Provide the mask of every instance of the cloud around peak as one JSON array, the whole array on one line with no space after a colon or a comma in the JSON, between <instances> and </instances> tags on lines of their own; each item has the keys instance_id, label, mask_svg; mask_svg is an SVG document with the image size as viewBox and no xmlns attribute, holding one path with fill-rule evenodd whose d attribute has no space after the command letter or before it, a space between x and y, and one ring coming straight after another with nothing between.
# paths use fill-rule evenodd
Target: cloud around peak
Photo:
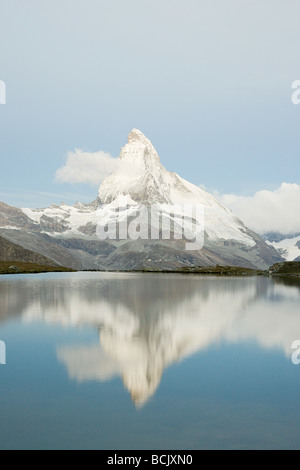
<instances>
[{"instance_id":1,"label":"cloud around peak","mask_svg":"<svg viewBox=\"0 0 300 470\"><path fill-rule=\"evenodd\" d=\"M84 183L89 184L92 186L96 186L100 184L103 179L104 179L117 169L119 162L119 160L110 154L103 151L91 152L84 151L79 149L74 149L76 150L68 152L65 165L56 171L55 181L59 183Z\"/></svg>"},{"instance_id":2,"label":"cloud around peak","mask_svg":"<svg viewBox=\"0 0 300 470\"><path fill-rule=\"evenodd\" d=\"M65 165L57 170L55 176L55 183L77 183L88 184L91 186L99 186L105 178L112 174L115 174L123 177L132 178L138 177L144 168L142 162L132 162L113 157L112 155L103 151L91 152L84 151L79 149L74 149L76 150L68 152Z\"/></svg>"}]
</instances>

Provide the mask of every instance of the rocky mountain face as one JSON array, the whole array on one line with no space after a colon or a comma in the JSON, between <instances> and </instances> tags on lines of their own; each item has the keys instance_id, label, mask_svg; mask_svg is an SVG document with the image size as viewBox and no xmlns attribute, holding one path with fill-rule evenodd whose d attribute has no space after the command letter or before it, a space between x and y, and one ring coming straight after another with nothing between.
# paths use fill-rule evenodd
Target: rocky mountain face
<instances>
[{"instance_id":1,"label":"rocky mountain face","mask_svg":"<svg viewBox=\"0 0 300 470\"><path fill-rule=\"evenodd\" d=\"M24 229L30 231L42 231L38 224L25 215L22 209L16 208L8 205L0 201L0 227L6 229Z\"/></svg>"},{"instance_id":2,"label":"rocky mountain face","mask_svg":"<svg viewBox=\"0 0 300 470\"><path fill-rule=\"evenodd\" d=\"M121 150L116 170L101 183L96 200L90 204L83 204L52 206L45 209L17 209L0 203L0 235L5 238L27 249L36 251L67 267L75 269L132 270L137 269L174 269L184 266L207 266L224 264L262 269L283 260L277 251L259 236L250 230L228 209L220 204L211 194L185 180L175 173L171 173L164 168L155 149L149 139L139 130L133 128L128 137L128 142Z\"/></svg>"}]
</instances>

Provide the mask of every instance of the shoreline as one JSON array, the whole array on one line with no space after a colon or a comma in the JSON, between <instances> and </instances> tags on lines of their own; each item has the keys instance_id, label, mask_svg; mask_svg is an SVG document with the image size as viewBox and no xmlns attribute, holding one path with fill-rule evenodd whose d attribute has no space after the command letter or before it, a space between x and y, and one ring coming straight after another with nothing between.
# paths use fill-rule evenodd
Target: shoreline
<instances>
[{"instance_id":1,"label":"shoreline","mask_svg":"<svg viewBox=\"0 0 300 470\"><path fill-rule=\"evenodd\" d=\"M300 262L288 262L278 263L265 270L254 269L234 266L225 266L195 267L185 267L172 270L147 268L127 270L99 270L95 269L81 270L76 270L59 266L43 265L32 263L27 263L16 261L0 261L0 275L23 274L36 274L62 272L87 272L142 273L161 273L184 274L190 275L195 274L234 277L262 276L267 277L285 277L300 278Z\"/></svg>"}]
</instances>

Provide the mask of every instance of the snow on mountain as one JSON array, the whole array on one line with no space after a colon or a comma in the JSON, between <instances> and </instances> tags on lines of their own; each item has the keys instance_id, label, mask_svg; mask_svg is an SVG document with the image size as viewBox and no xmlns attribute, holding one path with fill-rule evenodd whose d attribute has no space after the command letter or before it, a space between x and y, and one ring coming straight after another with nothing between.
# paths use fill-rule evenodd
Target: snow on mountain
<instances>
[{"instance_id":1,"label":"snow on mountain","mask_svg":"<svg viewBox=\"0 0 300 470\"><path fill-rule=\"evenodd\" d=\"M145 259L148 267L175 266L196 264L200 265L231 264L263 268L282 260L275 250L249 229L227 208L223 206L208 192L188 182L175 173L171 173L164 168L152 143L141 131L133 128L128 137L128 143L122 148L115 171L101 183L97 198L92 204L54 205L45 209L22 209L21 213L26 220L27 226L32 225L32 229L57 240L64 240L65 246L73 250L72 254L80 257L87 249L82 243L78 253L78 244L66 245L68 240L76 240L100 242L97 227L104 227L115 220L119 223L134 219L143 208L155 207L158 212L171 219L174 239L187 226L185 206L203 207L204 220L196 223L196 232L201 230L204 244L203 250L194 251L193 256L186 253L181 240L150 240L144 241L145 237L137 235L137 239L118 242L117 238L108 240L114 252L105 258L101 257L101 262L91 258L85 259L85 268L97 266L115 268L131 268L145 266ZM5 228L22 229L24 224L19 214L20 224L16 224L14 219L5 218ZM89 254L98 252L100 256L102 247L94 245L92 251L89 244ZM156 229L160 232L162 222L156 221ZM190 225L194 224L196 218L191 214ZM174 213L170 216L169 207L175 207Z\"/></svg>"},{"instance_id":2,"label":"snow on mountain","mask_svg":"<svg viewBox=\"0 0 300 470\"><path fill-rule=\"evenodd\" d=\"M267 244L274 247L284 259L286 261L292 261L297 260L300 256L300 234L299 236L288 238L283 239L277 242L276 241L272 241L266 240Z\"/></svg>"},{"instance_id":3,"label":"snow on mountain","mask_svg":"<svg viewBox=\"0 0 300 470\"><path fill-rule=\"evenodd\" d=\"M141 204L149 205L154 204L161 205L165 204L170 205L178 204L203 205L205 209L205 231L211 240L223 239L228 240L234 239L248 246L255 246L255 241L246 231L244 224L228 209L223 206L209 193L185 180L175 173L171 173L164 168L155 149L149 139L139 130L133 129L129 135L127 144L122 148L119 158L121 163L116 171L104 180L99 189L96 208L84 204L73 206L52 206L48 208L39 210L31 209L23 209L23 213L38 224L46 225L47 218L57 222L57 226L64 224L61 228L52 231L58 233L64 233L71 231L78 234L82 234L82 228L88 224L92 224L102 219L103 204L107 215L118 207L127 205L131 207Z\"/></svg>"},{"instance_id":4,"label":"snow on mountain","mask_svg":"<svg viewBox=\"0 0 300 470\"><path fill-rule=\"evenodd\" d=\"M168 172L160 162L157 152L148 138L139 130L133 128L128 137L128 143L122 148L119 158L122 164L119 171L105 179L99 189L98 196L100 203L109 204L116 200L120 196L128 196L134 201L141 204L180 204L203 205L205 212L205 231L211 240L222 239L234 239L249 246L255 246L255 241L246 233L244 224L232 214L230 210L224 207L209 193L185 180L175 173ZM134 170L128 172L128 168Z\"/></svg>"}]
</instances>

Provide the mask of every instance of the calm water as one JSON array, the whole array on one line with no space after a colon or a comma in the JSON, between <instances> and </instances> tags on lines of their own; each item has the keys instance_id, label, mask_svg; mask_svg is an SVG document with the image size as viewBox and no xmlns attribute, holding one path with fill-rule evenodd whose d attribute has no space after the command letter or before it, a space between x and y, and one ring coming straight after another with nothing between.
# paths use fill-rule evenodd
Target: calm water
<instances>
[{"instance_id":1,"label":"calm water","mask_svg":"<svg viewBox=\"0 0 300 470\"><path fill-rule=\"evenodd\" d=\"M293 340L300 339L300 284L264 278L226 278L154 274L74 273L0 277L0 339L6 343L6 365L0 365L0 449L191 449L300 448L300 365L294 365L291 360Z\"/></svg>"}]
</instances>

